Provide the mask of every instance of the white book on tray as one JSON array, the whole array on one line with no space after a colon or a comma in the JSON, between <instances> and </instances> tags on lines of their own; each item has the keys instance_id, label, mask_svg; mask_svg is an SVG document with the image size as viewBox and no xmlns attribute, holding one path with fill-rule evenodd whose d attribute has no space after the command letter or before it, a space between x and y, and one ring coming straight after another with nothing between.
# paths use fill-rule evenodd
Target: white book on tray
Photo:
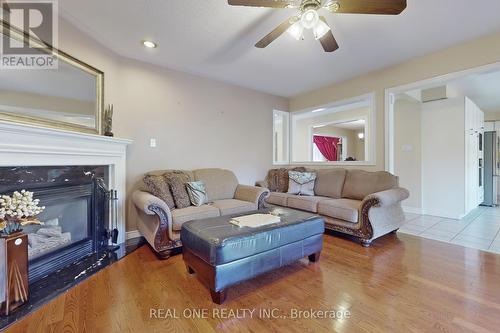
<instances>
[{"instance_id":1,"label":"white book on tray","mask_svg":"<svg viewBox=\"0 0 500 333\"><path fill-rule=\"evenodd\" d=\"M270 214L254 214L250 215L242 216L230 219L230 223L240 227L249 227L254 228L264 226L281 222L281 218L278 216Z\"/></svg>"}]
</instances>

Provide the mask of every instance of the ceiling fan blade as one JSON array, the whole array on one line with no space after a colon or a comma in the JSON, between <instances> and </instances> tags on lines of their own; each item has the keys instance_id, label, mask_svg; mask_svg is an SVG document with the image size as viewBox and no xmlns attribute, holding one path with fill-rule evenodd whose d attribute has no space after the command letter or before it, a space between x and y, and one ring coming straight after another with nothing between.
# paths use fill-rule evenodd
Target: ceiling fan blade
<instances>
[{"instance_id":1,"label":"ceiling fan blade","mask_svg":"<svg viewBox=\"0 0 500 333\"><path fill-rule=\"evenodd\" d=\"M291 0L228 0L228 4L234 6L244 6L257 7L278 8L292 8L297 7L295 1Z\"/></svg>"},{"instance_id":2,"label":"ceiling fan blade","mask_svg":"<svg viewBox=\"0 0 500 333\"><path fill-rule=\"evenodd\" d=\"M331 0L325 3L324 8L325 8L333 13L341 13L364 14L399 15L407 6L407 0Z\"/></svg>"},{"instance_id":3,"label":"ceiling fan blade","mask_svg":"<svg viewBox=\"0 0 500 333\"><path fill-rule=\"evenodd\" d=\"M325 52L332 52L338 49L340 47L339 46L331 30L329 30L324 36L319 39L320 42ZM321 16L320 19L327 24L328 24L325 18L326 17Z\"/></svg>"},{"instance_id":4,"label":"ceiling fan blade","mask_svg":"<svg viewBox=\"0 0 500 333\"><path fill-rule=\"evenodd\" d=\"M283 34L288 28L294 24L293 17L288 19L282 23L276 28L271 32L254 45L256 46L254 47L260 48L264 48L266 47L275 40Z\"/></svg>"}]
</instances>

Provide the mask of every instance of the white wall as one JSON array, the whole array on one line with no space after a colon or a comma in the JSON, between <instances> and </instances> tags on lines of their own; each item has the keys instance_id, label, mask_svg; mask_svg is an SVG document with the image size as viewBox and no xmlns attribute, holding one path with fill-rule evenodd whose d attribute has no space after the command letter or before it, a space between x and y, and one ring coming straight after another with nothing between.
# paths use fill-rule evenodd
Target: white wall
<instances>
[{"instance_id":1,"label":"white wall","mask_svg":"<svg viewBox=\"0 0 500 333\"><path fill-rule=\"evenodd\" d=\"M462 218L465 214L465 111L464 98L458 98L431 102L422 104L422 191L423 205L426 214L452 218Z\"/></svg>"},{"instance_id":2,"label":"white wall","mask_svg":"<svg viewBox=\"0 0 500 333\"><path fill-rule=\"evenodd\" d=\"M61 18L60 25L59 45L62 50L87 63L105 72L105 103L113 103L115 107L114 132L116 136L135 140L128 150L127 177L127 186L129 194L134 183L146 172L154 169L220 167L233 170L242 183L252 184L257 180L263 179L272 164L272 109L288 110L288 99L270 95L216 81L123 58L103 47ZM127 220L127 230L136 230L134 211L129 203L129 214ZM149 148L149 138L156 138L158 145L156 149Z\"/></svg>"},{"instance_id":3,"label":"white wall","mask_svg":"<svg viewBox=\"0 0 500 333\"><path fill-rule=\"evenodd\" d=\"M406 188L410 191L410 196L404 203L405 208L410 211L420 213L422 209L422 149L421 102L408 98L402 99L400 98L396 100L394 107L394 173L399 176L400 186Z\"/></svg>"}]
</instances>

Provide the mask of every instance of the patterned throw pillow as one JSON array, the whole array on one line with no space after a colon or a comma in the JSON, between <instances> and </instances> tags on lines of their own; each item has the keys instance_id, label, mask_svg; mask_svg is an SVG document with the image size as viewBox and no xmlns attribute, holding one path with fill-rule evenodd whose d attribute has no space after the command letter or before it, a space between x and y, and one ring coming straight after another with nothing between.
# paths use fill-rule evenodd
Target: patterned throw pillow
<instances>
[{"instance_id":1,"label":"patterned throw pillow","mask_svg":"<svg viewBox=\"0 0 500 333\"><path fill-rule=\"evenodd\" d=\"M268 173L268 187L270 191L274 192L278 192L285 193L288 191L289 183L289 173L288 175L289 170L285 168L278 169L271 169ZM290 170L293 171L305 172L307 168L301 167L297 167Z\"/></svg>"},{"instance_id":2,"label":"patterned throw pillow","mask_svg":"<svg viewBox=\"0 0 500 333\"><path fill-rule=\"evenodd\" d=\"M189 176L184 173L180 171L175 171L173 172L169 172L164 174L164 176L170 186L170 188L175 204L176 208L185 208L191 206L191 202L188 195L185 184L190 181Z\"/></svg>"},{"instance_id":3,"label":"patterned throw pillow","mask_svg":"<svg viewBox=\"0 0 500 333\"><path fill-rule=\"evenodd\" d=\"M158 175L147 175L142 178L148 192L164 201L168 206L171 209L175 208L175 204L174 199L170 190L169 185L165 177Z\"/></svg>"},{"instance_id":4,"label":"patterned throw pillow","mask_svg":"<svg viewBox=\"0 0 500 333\"><path fill-rule=\"evenodd\" d=\"M204 204L208 201L207 198L207 194L206 190L205 185L202 181L195 181L193 182L187 182L186 184L186 188L191 202L194 206L198 206L198 207Z\"/></svg>"},{"instance_id":5,"label":"patterned throw pillow","mask_svg":"<svg viewBox=\"0 0 500 333\"><path fill-rule=\"evenodd\" d=\"M288 193L291 194L303 195L310 196L314 196L314 188L316 177L316 172L307 172L289 171L289 184Z\"/></svg>"}]
</instances>

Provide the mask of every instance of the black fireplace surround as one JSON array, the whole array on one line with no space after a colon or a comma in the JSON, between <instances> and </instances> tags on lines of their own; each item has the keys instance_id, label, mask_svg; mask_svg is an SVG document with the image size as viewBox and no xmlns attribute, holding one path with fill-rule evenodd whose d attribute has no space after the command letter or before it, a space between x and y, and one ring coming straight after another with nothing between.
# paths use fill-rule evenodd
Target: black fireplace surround
<instances>
[{"instance_id":1,"label":"black fireplace surround","mask_svg":"<svg viewBox=\"0 0 500 333\"><path fill-rule=\"evenodd\" d=\"M40 199L40 206L46 206L45 211L38 217L46 226L27 226L24 230L30 238L29 277L30 284L40 280L48 275L102 250L108 248L110 212L109 192L106 188L108 183L108 166L32 166L28 167L0 167L0 194L10 195L15 191L25 190L34 192L34 197ZM41 228L57 230L60 235L50 241L40 232ZM35 247L37 237L43 238L40 247Z\"/></svg>"}]
</instances>

